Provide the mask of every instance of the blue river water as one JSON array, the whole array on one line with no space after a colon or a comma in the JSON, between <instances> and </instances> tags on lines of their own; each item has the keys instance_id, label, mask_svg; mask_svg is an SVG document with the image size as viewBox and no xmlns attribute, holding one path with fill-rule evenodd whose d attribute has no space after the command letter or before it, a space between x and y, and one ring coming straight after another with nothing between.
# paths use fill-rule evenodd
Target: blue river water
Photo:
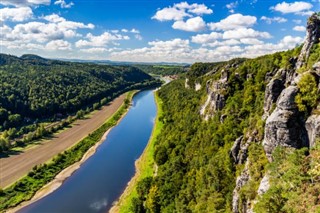
<instances>
[{"instance_id":1,"label":"blue river water","mask_svg":"<svg viewBox=\"0 0 320 213\"><path fill-rule=\"evenodd\" d=\"M153 128L157 110L154 99L154 95L152 90L147 90L138 93L134 96L132 106L120 123L111 130L106 139L98 148L95 154L91 157L70 177L55 191L47 196L19 211L23 213L94 213L106 212L112 207L112 203L117 200L125 188L135 172L134 162L142 153L148 142Z\"/></svg>"}]
</instances>

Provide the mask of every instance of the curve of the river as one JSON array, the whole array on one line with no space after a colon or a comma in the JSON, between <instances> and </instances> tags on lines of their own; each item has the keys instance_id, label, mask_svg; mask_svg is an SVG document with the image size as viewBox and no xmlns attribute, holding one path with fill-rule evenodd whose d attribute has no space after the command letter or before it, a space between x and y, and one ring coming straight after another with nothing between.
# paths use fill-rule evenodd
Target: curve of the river
<instances>
[{"instance_id":1,"label":"curve of the river","mask_svg":"<svg viewBox=\"0 0 320 213\"><path fill-rule=\"evenodd\" d=\"M157 110L152 89L137 93L133 98L132 106L122 120L111 130L106 139L98 148L95 154L91 157L70 177L55 191L47 196L19 211L23 213L94 213L107 212L111 207L113 202L117 200L135 172L134 162L142 153L147 144L151 134Z\"/></svg>"}]
</instances>

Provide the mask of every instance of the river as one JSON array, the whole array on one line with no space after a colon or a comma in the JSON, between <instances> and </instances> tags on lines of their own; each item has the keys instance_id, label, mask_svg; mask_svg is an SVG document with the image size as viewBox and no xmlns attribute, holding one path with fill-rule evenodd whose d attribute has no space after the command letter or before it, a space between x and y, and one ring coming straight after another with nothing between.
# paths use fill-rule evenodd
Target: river
<instances>
[{"instance_id":1,"label":"river","mask_svg":"<svg viewBox=\"0 0 320 213\"><path fill-rule=\"evenodd\" d=\"M91 157L70 177L54 192L34 203L20 210L19 212L26 213L95 213L106 212L112 207L112 203L117 200L135 173L135 160L139 158L147 144L151 134L157 110L152 89L137 93L133 98L132 106L122 120L111 130L106 139L98 148L95 154Z\"/></svg>"}]
</instances>

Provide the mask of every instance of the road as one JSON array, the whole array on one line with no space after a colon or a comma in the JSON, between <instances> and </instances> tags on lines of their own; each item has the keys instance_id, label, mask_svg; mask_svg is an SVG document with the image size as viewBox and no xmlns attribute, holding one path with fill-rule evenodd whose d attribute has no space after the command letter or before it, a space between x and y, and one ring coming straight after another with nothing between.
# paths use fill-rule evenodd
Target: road
<instances>
[{"instance_id":1,"label":"road","mask_svg":"<svg viewBox=\"0 0 320 213\"><path fill-rule=\"evenodd\" d=\"M78 142L83 138L103 124L106 120L112 116L122 104L126 97L125 93L114 100L108 105L103 107L98 111L93 114L89 119L79 120L75 122L71 128L67 129L62 132L57 134L50 140L43 141L38 145L35 146L20 153L15 154L8 157L0 158L0 188L4 188L8 186L16 181L25 175L36 165L44 163L59 153L69 148Z\"/></svg>"}]
</instances>

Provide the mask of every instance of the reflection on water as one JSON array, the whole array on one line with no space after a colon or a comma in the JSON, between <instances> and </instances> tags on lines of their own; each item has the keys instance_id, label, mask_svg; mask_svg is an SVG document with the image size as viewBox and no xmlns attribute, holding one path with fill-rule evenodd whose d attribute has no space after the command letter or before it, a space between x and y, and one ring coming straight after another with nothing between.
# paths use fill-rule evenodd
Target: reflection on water
<instances>
[{"instance_id":1,"label":"reflection on water","mask_svg":"<svg viewBox=\"0 0 320 213\"><path fill-rule=\"evenodd\" d=\"M120 195L135 172L134 163L137 158L139 158L145 147L151 134L156 114L156 106L154 100L153 92L149 90L141 92L134 96L133 101L133 106L119 124L111 130L104 143L100 145L95 154L84 163L71 177L66 180L62 186L48 196L25 208L20 211L26 213L71 213L75 212L80 213L84 212L86 213L105 212L111 208L113 202L117 200Z\"/></svg>"}]
</instances>

